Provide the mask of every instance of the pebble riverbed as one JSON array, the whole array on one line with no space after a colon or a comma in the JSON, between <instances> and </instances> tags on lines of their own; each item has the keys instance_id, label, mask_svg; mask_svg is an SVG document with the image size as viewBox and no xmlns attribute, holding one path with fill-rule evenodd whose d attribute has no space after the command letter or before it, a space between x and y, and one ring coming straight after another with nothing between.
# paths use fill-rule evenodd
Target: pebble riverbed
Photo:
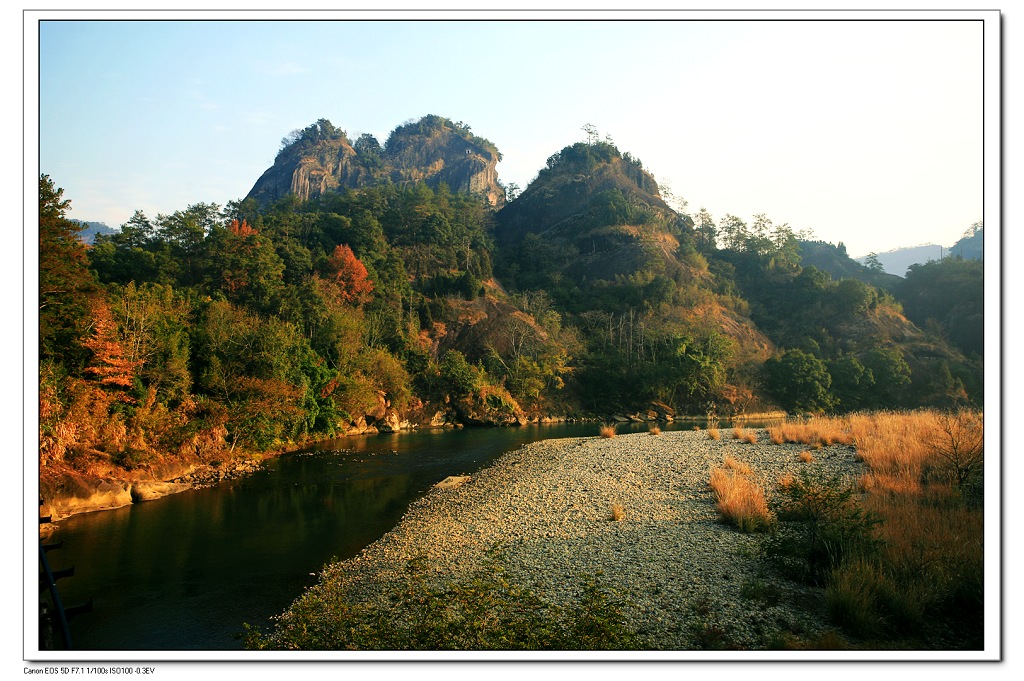
<instances>
[{"instance_id":1,"label":"pebble riverbed","mask_svg":"<svg viewBox=\"0 0 1024 681\"><path fill-rule=\"evenodd\" d=\"M498 549L507 578L526 586L548 602L564 604L577 600L588 577L596 576L624 602L627 619L647 650L687 650L696 648L694 631L710 627L722 632L729 648L762 649L772 632L787 631L809 638L827 629L819 591L763 573L764 563L755 555L761 535L741 533L720 521L709 485L710 469L721 466L726 454L748 465L771 499L780 477L810 466L823 474L858 478L863 471L852 446L834 445L814 450L812 463L800 461L807 445L770 443L767 431L754 428L758 443L752 444L731 438L732 429L722 429L720 440L711 439L706 431L678 431L550 440L529 444L506 454L459 487L431 490L412 505L400 524L358 555L325 571L317 588L331 587L330 580L343 580L349 592L385 603L388 591L401 581L409 558L424 557L432 578L455 582L483 564L489 551ZM770 582L781 596L776 603L741 596L743 584L754 581ZM620 504L625 514L620 520L612 520L611 505Z\"/></svg>"}]
</instances>

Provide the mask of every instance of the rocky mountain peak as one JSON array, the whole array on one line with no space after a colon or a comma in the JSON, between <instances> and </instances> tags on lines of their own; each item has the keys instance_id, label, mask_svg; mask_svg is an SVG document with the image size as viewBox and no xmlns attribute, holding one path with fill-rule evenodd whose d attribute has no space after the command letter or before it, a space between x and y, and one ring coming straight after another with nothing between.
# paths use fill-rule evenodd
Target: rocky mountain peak
<instances>
[{"instance_id":1,"label":"rocky mountain peak","mask_svg":"<svg viewBox=\"0 0 1024 681\"><path fill-rule=\"evenodd\" d=\"M470 192L484 197L491 206L499 208L505 203L505 193L498 181L496 166L501 156L494 144L473 134L467 125L432 114L415 121L404 123L391 132L383 148L372 135L363 134L353 143L345 132L324 119L286 137L273 166L263 173L247 196L265 205L291 193L303 201L345 188L356 189L384 181L399 183L423 182L435 189L443 182L453 191Z\"/></svg>"}]
</instances>

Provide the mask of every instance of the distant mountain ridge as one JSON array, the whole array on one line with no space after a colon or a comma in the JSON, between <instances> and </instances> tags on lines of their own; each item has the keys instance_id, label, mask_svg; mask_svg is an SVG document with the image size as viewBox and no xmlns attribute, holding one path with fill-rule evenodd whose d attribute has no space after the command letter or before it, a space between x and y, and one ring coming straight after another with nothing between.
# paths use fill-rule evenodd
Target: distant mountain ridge
<instances>
[{"instance_id":1,"label":"distant mountain ridge","mask_svg":"<svg viewBox=\"0 0 1024 681\"><path fill-rule=\"evenodd\" d=\"M93 243L97 235L111 235L118 231L101 222L87 221L73 219L70 221L82 225L82 229L78 236L83 243L89 244Z\"/></svg>"},{"instance_id":2,"label":"distant mountain ridge","mask_svg":"<svg viewBox=\"0 0 1024 681\"><path fill-rule=\"evenodd\" d=\"M882 253L876 253L875 256L885 272L901 277L905 276L910 266L916 264L925 264L931 261L937 261L950 256L958 256L966 259L983 260L983 226L980 222L975 224L953 245L948 247L932 243L909 247L895 249ZM854 259L859 263L866 264L871 255L866 255Z\"/></svg>"},{"instance_id":3,"label":"distant mountain ridge","mask_svg":"<svg viewBox=\"0 0 1024 681\"><path fill-rule=\"evenodd\" d=\"M835 280L853 278L883 289L891 290L900 282L901 278L886 271L877 271L849 257L843 244L835 245L821 241L799 241L800 248L801 264L806 267L813 266L822 271L828 272Z\"/></svg>"}]
</instances>

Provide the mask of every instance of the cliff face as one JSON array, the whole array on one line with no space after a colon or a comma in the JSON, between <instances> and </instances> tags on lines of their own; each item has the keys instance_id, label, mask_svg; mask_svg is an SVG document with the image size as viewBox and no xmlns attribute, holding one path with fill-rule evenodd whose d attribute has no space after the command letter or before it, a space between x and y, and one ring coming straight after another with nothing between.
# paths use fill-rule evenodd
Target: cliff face
<instances>
[{"instance_id":1,"label":"cliff face","mask_svg":"<svg viewBox=\"0 0 1024 681\"><path fill-rule=\"evenodd\" d=\"M357 189L383 181L402 183L421 181L434 188L445 182L452 191L469 192L484 197L490 205L499 208L505 203L505 192L498 182L496 166L501 156L492 143L471 133L468 126L437 116L427 116L418 121L400 126L392 132L383 148L372 136L363 135L353 144L344 132L333 127L329 121L322 120L295 134L278 155L273 166L262 175L247 196L266 204L290 194L306 201L343 188Z\"/></svg>"}]
</instances>

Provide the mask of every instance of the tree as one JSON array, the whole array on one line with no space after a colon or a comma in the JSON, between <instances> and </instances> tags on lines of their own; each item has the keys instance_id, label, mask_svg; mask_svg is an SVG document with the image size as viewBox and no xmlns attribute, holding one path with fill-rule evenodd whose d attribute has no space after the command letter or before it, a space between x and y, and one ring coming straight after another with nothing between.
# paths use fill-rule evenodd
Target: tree
<instances>
[{"instance_id":1,"label":"tree","mask_svg":"<svg viewBox=\"0 0 1024 681\"><path fill-rule=\"evenodd\" d=\"M83 344L93 354L85 369L86 375L90 376L104 388L118 391L119 398L124 401L134 401L124 392L132 388L142 360L134 355L124 343L108 304L98 297L93 297L91 311L94 321L92 332Z\"/></svg>"},{"instance_id":2,"label":"tree","mask_svg":"<svg viewBox=\"0 0 1024 681\"><path fill-rule=\"evenodd\" d=\"M720 222L718 228L718 235L722 238L722 247L733 250L745 250L745 248L750 236L750 232L745 222L741 219L731 214L727 214Z\"/></svg>"},{"instance_id":3,"label":"tree","mask_svg":"<svg viewBox=\"0 0 1024 681\"><path fill-rule=\"evenodd\" d=\"M373 288L373 282L369 281L367 269L363 264L354 254L351 248L345 244L340 244L334 250L327 262L327 274L326 281L330 284L330 289L341 303L348 305L361 305L369 301Z\"/></svg>"},{"instance_id":4,"label":"tree","mask_svg":"<svg viewBox=\"0 0 1024 681\"><path fill-rule=\"evenodd\" d=\"M151 388L161 402L177 406L191 394L192 378L189 369L189 349L190 305L168 285L152 284L137 285L131 282L122 288L120 294L113 303L111 311L118 326L120 339L125 349L125 356L128 361L138 363L137 374L145 387Z\"/></svg>"},{"instance_id":5,"label":"tree","mask_svg":"<svg viewBox=\"0 0 1024 681\"><path fill-rule=\"evenodd\" d=\"M798 349L789 349L780 356L771 358L765 362L763 369L763 378L766 389L779 400L781 405L788 410L819 412L829 409L834 405L834 399L829 390L832 380L824 362L810 354Z\"/></svg>"},{"instance_id":6,"label":"tree","mask_svg":"<svg viewBox=\"0 0 1024 681\"><path fill-rule=\"evenodd\" d=\"M454 399L460 399L468 395L476 389L479 382L479 372L468 362L463 354L456 350L448 350L444 355L440 363L440 378L441 384L447 395Z\"/></svg>"},{"instance_id":7,"label":"tree","mask_svg":"<svg viewBox=\"0 0 1024 681\"><path fill-rule=\"evenodd\" d=\"M49 176L42 174L39 181L39 351L41 360L53 359L71 368L80 368L88 354L81 343L90 325L89 298L96 293L95 281L87 268L88 260L86 248L79 239L81 225L70 220L66 216L71 201L63 198L63 189L55 187Z\"/></svg>"},{"instance_id":8,"label":"tree","mask_svg":"<svg viewBox=\"0 0 1024 681\"><path fill-rule=\"evenodd\" d=\"M844 279L837 283L832 296L838 314L844 316L854 316L866 313L878 296L870 286L857 279Z\"/></svg>"},{"instance_id":9,"label":"tree","mask_svg":"<svg viewBox=\"0 0 1024 681\"><path fill-rule=\"evenodd\" d=\"M874 383L873 374L854 355L842 354L835 359L828 362L828 371L832 378L832 390L837 400L837 406L845 410L852 410L861 407L865 402Z\"/></svg>"},{"instance_id":10,"label":"tree","mask_svg":"<svg viewBox=\"0 0 1024 681\"><path fill-rule=\"evenodd\" d=\"M514 182L509 182L505 187L506 196L506 200L510 202L515 200L521 194L521 190L518 184Z\"/></svg>"},{"instance_id":11,"label":"tree","mask_svg":"<svg viewBox=\"0 0 1024 681\"><path fill-rule=\"evenodd\" d=\"M192 286L198 283L202 267L203 246L207 234L220 224L222 218L220 207L216 204L199 203L189 206L185 211L176 211L169 216L157 215L157 234L169 250L169 255L180 264L177 279L178 284L184 286Z\"/></svg>"},{"instance_id":12,"label":"tree","mask_svg":"<svg viewBox=\"0 0 1024 681\"><path fill-rule=\"evenodd\" d=\"M229 226L212 228L207 243L207 279L233 303L265 312L270 311L272 304L283 284L284 263L278 255L269 239L259 233L244 220L233 220Z\"/></svg>"},{"instance_id":13,"label":"tree","mask_svg":"<svg viewBox=\"0 0 1024 681\"><path fill-rule=\"evenodd\" d=\"M902 350L895 346L890 347L879 346L869 349L864 355L863 360L864 367L871 371L875 382L872 394L876 406L891 408L899 406L902 400L905 389L911 382L911 370L904 358Z\"/></svg>"},{"instance_id":14,"label":"tree","mask_svg":"<svg viewBox=\"0 0 1024 681\"><path fill-rule=\"evenodd\" d=\"M865 266L874 273L884 273L884 266L880 262L876 253L871 251L865 260Z\"/></svg>"},{"instance_id":15,"label":"tree","mask_svg":"<svg viewBox=\"0 0 1024 681\"><path fill-rule=\"evenodd\" d=\"M697 248L701 252L706 254L714 252L717 247L717 239L718 231L713 218L706 208L701 207L694 220L694 228L696 235Z\"/></svg>"}]
</instances>

